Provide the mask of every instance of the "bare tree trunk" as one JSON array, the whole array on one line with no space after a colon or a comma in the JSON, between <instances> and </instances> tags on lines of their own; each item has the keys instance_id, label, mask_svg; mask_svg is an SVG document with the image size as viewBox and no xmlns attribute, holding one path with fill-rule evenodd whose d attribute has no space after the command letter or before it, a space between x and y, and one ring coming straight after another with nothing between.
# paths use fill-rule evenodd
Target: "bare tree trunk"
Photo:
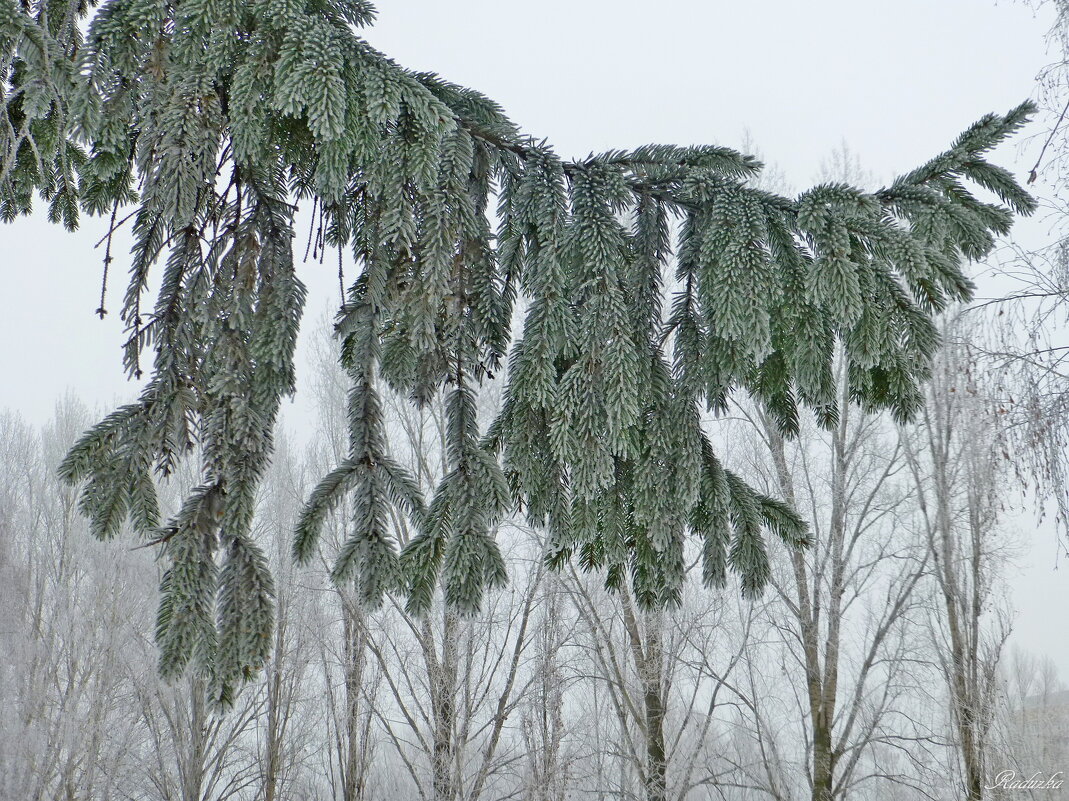
<instances>
[{"instance_id":1,"label":"bare tree trunk","mask_svg":"<svg viewBox=\"0 0 1069 801\"><path fill-rule=\"evenodd\" d=\"M792 552L791 557L795 585L796 613L800 631L806 681L806 693L810 711L809 722L811 745L812 801L833 801L836 760L833 735L838 669L840 607L842 595L841 543L845 535L841 505L843 494L840 483L845 473L843 440L847 419L847 406L833 435L832 510L828 536L831 552L840 556L838 561L832 560L829 598L821 598L820 576L810 577L805 555L798 551ZM793 508L797 504L793 482L787 464L783 439L774 425L766 422L765 429L780 491ZM827 631L822 639L819 618L824 611ZM821 600L826 601L827 609L821 610ZM822 645L824 652L823 667L821 663Z\"/></svg>"},{"instance_id":2,"label":"bare tree trunk","mask_svg":"<svg viewBox=\"0 0 1069 801\"><path fill-rule=\"evenodd\" d=\"M643 785L646 801L667 801L667 778L668 756L666 751L664 727L665 711L663 664L660 628L662 624L661 615L656 613L647 613L643 615L644 632L640 629L631 597L626 594L622 597L624 617L636 670L640 681L644 711L643 729L646 745L646 756L643 779Z\"/></svg>"},{"instance_id":3,"label":"bare tree trunk","mask_svg":"<svg viewBox=\"0 0 1069 801\"><path fill-rule=\"evenodd\" d=\"M529 772L524 783L524 798L528 801L564 801L568 777L568 766L562 759L562 747L565 730L563 710L564 704L564 677L558 652L562 644L561 601L558 578L550 578L545 593L539 593L539 603L543 608L543 617L537 633L537 660L532 690L528 695L529 711L523 715L521 723L524 747L529 765Z\"/></svg>"},{"instance_id":4,"label":"bare tree trunk","mask_svg":"<svg viewBox=\"0 0 1069 801\"><path fill-rule=\"evenodd\" d=\"M939 356L916 435L907 441L907 453L926 530L935 582L943 603L937 617L937 628L943 632L940 660L948 692L951 724L956 739L964 794L968 801L980 801L989 796L985 791L990 734L997 696L997 668L1009 629L1001 619L989 624L989 610L996 562L993 535L997 529L1001 500L997 490L1006 483L1006 469L998 454L999 424L993 398L986 398L976 379L978 371L964 345L949 345ZM960 334L961 328L954 322L950 323Z\"/></svg>"},{"instance_id":5,"label":"bare tree trunk","mask_svg":"<svg viewBox=\"0 0 1069 801\"><path fill-rule=\"evenodd\" d=\"M285 647L287 625L285 608L280 603L278 610L273 660L267 669L265 744L262 773L262 791L264 801L276 801L281 769L281 755L284 725L282 705L282 688L283 674L281 660Z\"/></svg>"},{"instance_id":6,"label":"bare tree trunk","mask_svg":"<svg viewBox=\"0 0 1069 801\"><path fill-rule=\"evenodd\" d=\"M949 427L943 432L932 432L933 489L936 493L936 525L931 533L931 545L937 566L937 581L944 601L945 623L949 637L949 654L945 664L963 771L963 778L968 801L980 801L984 796L984 728L981 709L983 705L982 688L977 682L979 669L978 634L977 628L982 611L977 595L982 577L980 570L980 554L976 547L970 557L962 560L957 554L956 532L950 509L951 482L948 476L947 456L941 445L948 445L953 432Z\"/></svg>"},{"instance_id":7,"label":"bare tree trunk","mask_svg":"<svg viewBox=\"0 0 1069 801\"><path fill-rule=\"evenodd\" d=\"M277 619L272 657L265 671L265 691L264 752L261 758L260 776L262 801L277 801L286 797L288 784L297 767L299 748L294 746L294 724L299 722L295 708L298 693L304 674L303 651L306 645L298 633L293 632L292 627L297 620L291 607L290 587L278 594ZM290 579L288 574L281 570L277 574L284 579Z\"/></svg>"},{"instance_id":8,"label":"bare tree trunk","mask_svg":"<svg viewBox=\"0 0 1069 801\"><path fill-rule=\"evenodd\" d=\"M771 458L773 481L779 494L794 508L811 509L814 542L808 552L791 551L789 581L774 578L775 589L797 623L797 632L788 643L803 671L804 687L799 688L806 740L806 771L811 801L841 801L858 778L859 764L881 744L879 717L890 713L886 694L873 706L869 693L881 671L907 671L893 642L904 635L899 625L914 602L914 590L927 568L922 538L901 539L898 528L876 528L909 495L906 487L896 488L892 477L904 467L900 447L882 441L880 420L852 405L846 379L848 366L841 356L838 362L838 418L827 440L828 454L819 475L804 443L795 454L801 463L789 464L784 437L774 420L759 411L755 417ZM886 576L883 605L872 610L874 623L861 642L844 639L844 629L860 602L876 585L872 565L902 565ZM877 767L870 777L897 782L899 777L884 776Z\"/></svg>"},{"instance_id":9,"label":"bare tree trunk","mask_svg":"<svg viewBox=\"0 0 1069 801\"><path fill-rule=\"evenodd\" d=\"M275 801L279 780L281 740L278 700L280 693L280 671L275 667L269 674L268 700L267 704L266 739L262 784L264 801Z\"/></svg>"},{"instance_id":10,"label":"bare tree trunk","mask_svg":"<svg viewBox=\"0 0 1069 801\"><path fill-rule=\"evenodd\" d=\"M360 702L364 679L366 662L366 629L363 624L362 613L355 600L347 596L343 600L343 630L345 659L344 672L345 704L345 749L343 762L341 766L342 778L342 801L363 801L366 790L366 776Z\"/></svg>"},{"instance_id":11,"label":"bare tree trunk","mask_svg":"<svg viewBox=\"0 0 1069 801\"><path fill-rule=\"evenodd\" d=\"M441 659L434 659L430 665L431 701L433 725L432 766L432 788L434 801L455 801L457 790L454 773L456 722L455 697L458 653L456 640L457 634L457 617L446 609L443 613L443 641ZM424 633L432 653L434 640L428 621L424 623Z\"/></svg>"},{"instance_id":12,"label":"bare tree trunk","mask_svg":"<svg viewBox=\"0 0 1069 801\"><path fill-rule=\"evenodd\" d=\"M190 677L188 684L188 694L190 707L189 716L190 733L185 754L181 756L181 787L182 801L202 801L202 787L204 782L207 738L207 727L206 688L204 680L197 677Z\"/></svg>"}]
</instances>

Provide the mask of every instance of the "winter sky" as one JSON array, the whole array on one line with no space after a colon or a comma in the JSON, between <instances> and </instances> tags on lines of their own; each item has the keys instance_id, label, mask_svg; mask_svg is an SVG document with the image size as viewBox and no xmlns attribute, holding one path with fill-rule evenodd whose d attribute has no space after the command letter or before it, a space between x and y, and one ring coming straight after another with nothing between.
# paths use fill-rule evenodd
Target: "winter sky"
<instances>
[{"instance_id":1,"label":"winter sky","mask_svg":"<svg viewBox=\"0 0 1069 801\"><path fill-rule=\"evenodd\" d=\"M654 3L619 0L543 0L539 3L510 3L499 0L411 0L380 4L379 22L365 34L372 44L410 68L433 71L492 96L529 134L547 138L564 157L655 142L683 144L716 143L739 147L751 141L796 191L813 182L834 149L845 143L880 184L941 151L966 126L987 111L1004 111L1036 93L1035 76L1055 55L1044 40L1052 15L1027 3L986 0L900 0L894 3L859 0L733 0L664 0ZM118 347L122 338L117 313L126 279L124 257L128 240L118 237L104 322L97 318L103 248L92 249L106 226L91 220L78 233L68 233L38 215L0 228L0 408L12 409L34 424L47 421L57 397L69 388L100 410L137 392L123 377ZM1028 650L1055 658L1064 681L1069 679L1069 638L1065 637L1064 615L1069 606L1069 574L1056 568L1057 546L1052 528L1025 517L1017 521L1023 545L1020 570L1010 574L1018 615L1014 640ZM337 301L336 263L307 264L302 276L312 291L305 321L304 342ZM1021 176L1027 175L1043 142L1038 125L994 159ZM1052 221L1039 218L1018 229L1018 236L1027 247L1046 243ZM287 424L301 431L311 406L301 398L288 410ZM999 289L980 282L981 296Z\"/></svg>"}]
</instances>

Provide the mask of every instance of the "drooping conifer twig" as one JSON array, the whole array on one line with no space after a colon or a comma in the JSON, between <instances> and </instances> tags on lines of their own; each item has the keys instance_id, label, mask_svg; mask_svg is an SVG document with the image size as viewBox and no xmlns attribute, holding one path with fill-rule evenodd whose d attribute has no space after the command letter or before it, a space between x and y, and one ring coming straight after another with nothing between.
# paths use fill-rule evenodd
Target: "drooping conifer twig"
<instances>
[{"instance_id":1,"label":"drooping conifer twig","mask_svg":"<svg viewBox=\"0 0 1069 801\"><path fill-rule=\"evenodd\" d=\"M374 10L363 0L330 0L312 5L268 3L169 5L147 0L105 0L86 23L53 34L29 6L13 8L13 24L28 35L0 40L21 66L6 91L33 98L18 107L33 119L26 140L0 143L13 166L0 182L0 218L29 213L35 194L48 202L50 218L73 228L80 214L133 205L132 275L122 314L133 332L123 357L136 374L143 350L154 358L142 396L88 431L64 460L62 476L83 486L82 507L99 536L115 536L125 519L150 539L159 525L151 478L185 458L200 459L201 482L168 526L157 636L163 673L174 675L192 665L214 677L219 697L264 663L271 626L271 578L251 528L254 492L270 458L279 403L294 389L294 348L306 293L294 267L295 202L314 198L308 247L323 261L327 243L350 248L360 271L347 288L338 323L339 359L353 386L348 401L350 453L314 490L300 516L294 554L311 558L325 514L347 496L355 515L332 572L372 605L389 592L407 592L410 609L425 610L439 591L454 608L470 612L503 576L493 537L495 523L517 509L547 531L553 565L573 557L617 585L627 580L643 605L656 608L678 602L688 537L697 543L710 585L733 573L749 596L758 593L767 575L765 530L795 546L805 543L804 525L789 509L755 492L721 465L700 422L702 408L721 409L739 389L756 397L787 436L796 431L801 409L830 423L837 412L830 364L836 346L848 353L850 400L906 418L916 409L937 341L931 315L972 292L961 266L984 255L1034 201L1007 171L986 161L986 152L1020 128L1035 109L1029 104L978 120L943 153L874 194L841 184L821 184L791 199L755 188L760 162L726 147L654 145L564 163L546 141L526 136L489 98L431 75L410 73L374 49L353 28L371 24ZM425 404L443 395L450 410L451 469L428 501L389 454L379 397L385 390ZM508 365L502 409L484 433L473 410L478 383ZM155 308L142 319L141 299L155 270L160 282ZM401 550L390 515L404 515L416 533ZM232 185L220 192L216 182L224 159L233 165ZM514 305L525 303L521 331L511 331ZM969 184L994 192L998 203L980 201ZM59 72L42 74L41 47Z\"/></svg>"}]
</instances>

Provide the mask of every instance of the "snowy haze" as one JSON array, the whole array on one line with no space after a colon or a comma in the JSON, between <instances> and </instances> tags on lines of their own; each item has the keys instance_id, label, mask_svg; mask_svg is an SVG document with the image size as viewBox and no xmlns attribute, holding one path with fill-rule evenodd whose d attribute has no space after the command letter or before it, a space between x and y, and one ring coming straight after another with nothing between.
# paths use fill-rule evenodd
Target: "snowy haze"
<instances>
[{"instance_id":1,"label":"snowy haze","mask_svg":"<svg viewBox=\"0 0 1069 801\"><path fill-rule=\"evenodd\" d=\"M527 133L548 139L564 157L655 142L690 144L715 142L739 148L751 140L796 189L810 184L834 149L844 142L880 182L913 167L945 148L963 128L987 111L1004 111L1035 94L1035 75L1051 58L1044 44L1050 18L1024 3L948 0L883 3L776 0L731 3L667 0L657 3L545 0L538 4L477 0L383 2L378 22L367 34L371 43L408 67L432 71L494 97ZM105 226L89 220L78 233L67 233L38 215L0 228L0 360L6 380L0 385L0 403L35 424L46 421L58 396L70 388L92 406L104 407L137 391L124 380L118 347L123 338L117 312L125 286L125 239L118 237L105 321L97 320L103 248L92 250ZM1069 640L1064 637L1063 609L1069 608L1069 577L1055 570L1056 540L1050 525L1018 520L1024 549L1019 577L1011 576L1018 615L1014 640L1028 650L1055 658L1064 677L1069 676ZM311 291L302 346L337 300L336 263L308 264L302 275ZM994 159L1020 176L1028 173L1043 142L1038 124ZM1040 219L1019 228L1018 235L1029 247L1044 244L1048 226ZM287 412L287 424L300 432L312 406L300 398ZM996 291L981 282L981 295Z\"/></svg>"}]
</instances>

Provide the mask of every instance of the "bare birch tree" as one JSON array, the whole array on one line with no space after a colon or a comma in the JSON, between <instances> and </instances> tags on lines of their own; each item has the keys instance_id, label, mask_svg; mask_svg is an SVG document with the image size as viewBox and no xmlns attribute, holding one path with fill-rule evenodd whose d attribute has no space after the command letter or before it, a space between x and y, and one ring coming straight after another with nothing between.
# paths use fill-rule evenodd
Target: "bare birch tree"
<instances>
[{"instance_id":1,"label":"bare birch tree","mask_svg":"<svg viewBox=\"0 0 1069 801\"><path fill-rule=\"evenodd\" d=\"M911 713L922 679L924 659L908 629L923 624L917 587L926 571L927 557L923 542L905 527L912 491L904 479L907 465L888 419L866 413L851 402L844 377L849 365L840 357L838 415L826 432L805 420L797 437L787 439L776 422L759 410L743 409L760 438L754 465L771 487L807 518L813 534L809 550L790 552L771 580L779 603L766 607L771 636L756 638L757 650L747 661L778 662L781 675L790 680L794 725L776 733L771 721L757 719L765 752L775 752L781 765L789 750L780 739L801 736L795 759L805 778L805 795L816 801L831 801L871 793L886 794L889 784L905 784L923 795L914 754L930 746L933 734ZM790 770L782 767L774 775L766 775L766 792L773 798L792 798ZM889 767L885 754L891 751L910 756L901 766ZM749 692L756 697L760 684L752 679Z\"/></svg>"},{"instance_id":2,"label":"bare birch tree","mask_svg":"<svg viewBox=\"0 0 1069 801\"><path fill-rule=\"evenodd\" d=\"M990 735L998 702L998 667L1010 627L1008 611L999 602L998 568L1006 559L1006 539L1000 530L1000 518L1012 479L1007 456L1000 443L1000 407L986 387L975 356L963 340L969 329L952 321L946 331L949 342L936 360L926 400L915 427L903 430L902 441L916 489L918 514L926 539L939 600L932 610L939 664L946 687L963 795L972 801L984 798L989 765Z\"/></svg>"},{"instance_id":3,"label":"bare birch tree","mask_svg":"<svg viewBox=\"0 0 1069 801\"><path fill-rule=\"evenodd\" d=\"M138 592L149 588L129 579L129 574L146 575L144 554L116 554L93 541L77 509L77 494L57 481L53 469L89 415L69 396L58 404L54 419L38 433L10 415L0 416L0 610L0 716L0 797L32 801L109 799L135 793L137 718L128 683L129 664L141 662L145 653L129 647L152 621L142 611Z\"/></svg>"},{"instance_id":4,"label":"bare birch tree","mask_svg":"<svg viewBox=\"0 0 1069 801\"><path fill-rule=\"evenodd\" d=\"M570 571L567 582L580 624L575 645L583 655L585 681L573 687L586 721L579 725L593 730L588 740L596 744L586 772L586 787L605 796L650 801L681 801L733 782L731 761L724 757L733 716L728 711L734 699L731 682L747 635L745 623L736 626L728 615L721 594L708 591L693 576L688 579L680 608L656 612L642 612L627 589L609 593L600 585L602 577Z\"/></svg>"}]
</instances>

